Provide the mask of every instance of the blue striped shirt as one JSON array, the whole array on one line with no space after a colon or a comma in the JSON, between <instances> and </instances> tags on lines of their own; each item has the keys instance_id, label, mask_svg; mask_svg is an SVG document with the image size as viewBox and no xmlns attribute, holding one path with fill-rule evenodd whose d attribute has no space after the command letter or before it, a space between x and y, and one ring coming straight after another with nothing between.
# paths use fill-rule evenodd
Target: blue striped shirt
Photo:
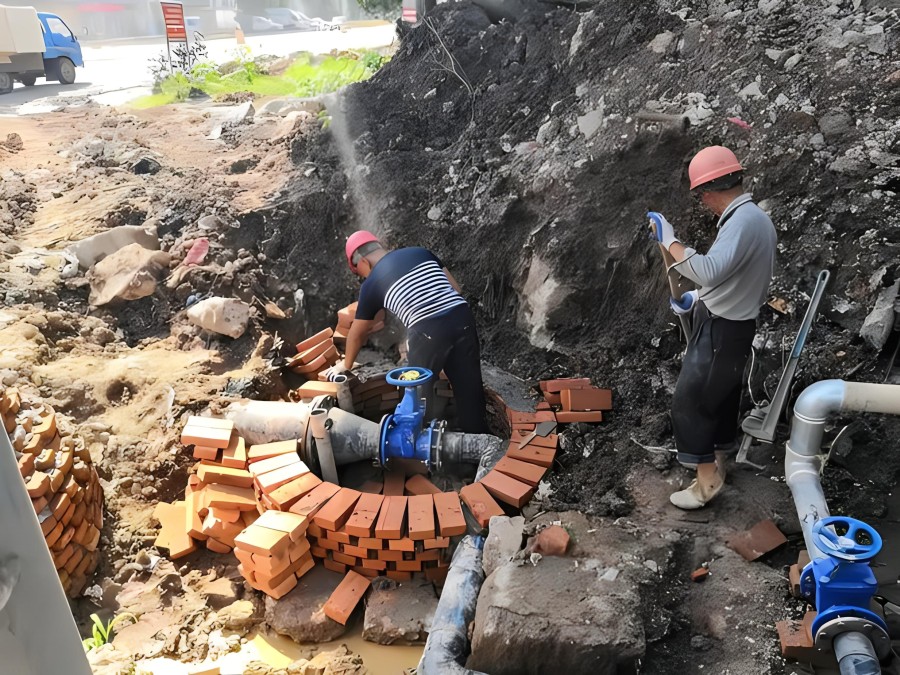
<instances>
[{"instance_id":1,"label":"blue striped shirt","mask_svg":"<svg viewBox=\"0 0 900 675\"><path fill-rule=\"evenodd\" d=\"M378 312L384 307L393 314L408 328L423 320L442 315L458 305L466 304L465 300L452 286L443 270L443 264L433 253L423 248L413 247L391 251L378 261L361 288L356 317L361 320L373 320Z\"/></svg>"}]
</instances>

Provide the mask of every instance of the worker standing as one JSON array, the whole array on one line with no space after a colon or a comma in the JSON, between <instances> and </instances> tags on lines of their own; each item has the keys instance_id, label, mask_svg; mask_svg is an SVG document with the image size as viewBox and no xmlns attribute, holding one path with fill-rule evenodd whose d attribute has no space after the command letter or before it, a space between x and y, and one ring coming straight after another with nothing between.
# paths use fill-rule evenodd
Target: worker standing
<instances>
[{"instance_id":1,"label":"worker standing","mask_svg":"<svg viewBox=\"0 0 900 675\"><path fill-rule=\"evenodd\" d=\"M430 369L436 377L443 369L452 386L460 429L469 433L485 433L485 404L480 361L480 345L473 314L470 307L461 294L459 285L437 256L425 248L413 247L387 251L372 232L358 231L348 238L345 249L348 264L354 273L364 278L359 297L355 319L348 334L344 359L329 370L333 375L350 370L368 335L377 313L386 308L403 323L408 332L408 364ZM434 381L425 386L426 414L431 420Z\"/></svg>"},{"instance_id":2,"label":"worker standing","mask_svg":"<svg viewBox=\"0 0 900 675\"><path fill-rule=\"evenodd\" d=\"M660 213L648 213L658 239L674 258L676 272L696 283L700 290L687 293L679 304L671 300L674 312L691 316L691 334L674 394L671 412L678 461L687 466L696 466L697 476L690 486L670 495L671 504L686 510L701 508L719 493L724 484L726 451L734 448L744 370L751 351L760 307L765 302L773 273L777 236L770 218L743 190L743 169L733 151L721 146L711 146L698 152L689 165L690 190L703 206L719 216L717 237L705 256L684 245L676 238L672 225Z\"/></svg>"}]
</instances>

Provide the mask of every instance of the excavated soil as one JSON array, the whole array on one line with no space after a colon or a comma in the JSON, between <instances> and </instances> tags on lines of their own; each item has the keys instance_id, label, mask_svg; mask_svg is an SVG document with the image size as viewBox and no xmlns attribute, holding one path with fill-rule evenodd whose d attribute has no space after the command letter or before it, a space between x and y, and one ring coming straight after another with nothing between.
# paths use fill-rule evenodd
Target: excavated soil
<instances>
[{"instance_id":1,"label":"excavated soil","mask_svg":"<svg viewBox=\"0 0 900 675\"><path fill-rule=\"evenodd\" d=\"M102 600L152 581L170 599L175 576L186 597L172 603L185 627L167 638L165 654L198 661L209 652L210 617L194 610L214 581L232 572L220 558L204 554L146 577L146 555L154 539L150 516L155 500L171 500L183 489L188 459L174 445L181 418L229 396L279 397L295 382L278 372L289 345L329 323L359 288L342 263L344 236L361 227L372 228L393 245L425 245L437 252L459 280L478 317L484 360L526 380L583 375L614 390L614 411L601 426L569 426L551 478L552 508L644 523L653 537L673 529L681 533L670 584L645 589L649 640L644 672L675 673L703 664L707 672L756 673L801 672L778 657L773 622L803 612L787 595L781 573L802 544L775 447L764 471L736 471L721 501L694 518L666 507L666 497L686 476L670 462L671 432L667 411L683 350L655 246L646 238L646 210L664 211L684 240L701 249L715 237L715 221L691 204L685 166L696 149L715 142L733 147L747 167L751 191L773 217L780 239L772 306L763 307L747 406L771 396L820 269L833 275L820 316L809 337L791 399L819 378L884 381L894 343L875 347L859 335L877 296L900 276L900 228L895 214L900 176L900 69L895 57L897 10L877 2L755 2L619 3L605 0L557 8L540 2L513 21L494 22L468 2L438 7L430 21L406 34L394 59L374 77L327 101L330 125L315 119L260 118L231 124L218 142L206 137L234 108L190 105L137 113L88 105L30 119L3 119L0 130L21 135L23 147L0 144L0 286L5 298L0 335L3 379L70 416L95 444L109 512L96 595L75 607L81 626L91 611L129 609ZM179 261L198 235L211 239L208 260L173 288L162 286L150 297L108 308L90 308L85 277L61 278L65 245L113 226L156 224L163 248ZM896 421L868 417L824 473L831 510L889 526L900 463L889 449L900 430ZM257 309L249 331L237 340L210 338L185 320L185 304L208 294L241 297ZM749 568L721 545L727 535L771 516L790 537L790 546ZM717 583L684 583L692 568L719 560ZM157 174L136 174L133 162L146 157L161 163ZM288 318L267 318L265 302L275 302Z\"/></svg>"}]
</instances>

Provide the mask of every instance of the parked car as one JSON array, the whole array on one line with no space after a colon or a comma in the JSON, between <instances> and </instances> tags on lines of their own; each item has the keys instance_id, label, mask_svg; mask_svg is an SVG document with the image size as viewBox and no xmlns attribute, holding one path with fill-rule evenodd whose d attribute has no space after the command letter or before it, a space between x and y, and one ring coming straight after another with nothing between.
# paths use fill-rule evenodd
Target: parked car
<instances>
[{"instance_id":1,"label":"parked car","mask_svg":"<svg viewBox=\"0 0 900 675\"><path fill-rule=\"evenodd\" d=\"M321 30L323 22L319 19L312 19L292 9L281 7L275 8L266 8L265 13L268 18L282 25L286 29L294 29L304 31L310 31Z\"/></svg>"},{"instance_id":2,"label":"parked car","mask_svg":"<svg viewBox=\"0 0 900 675\"><path fill-rule=\"evenodd\" d=\"M0 6L0 53L5 58L0 58L0 95L13 91L14 79L32 87L40 76L49 81L57 81L64 85L74 84L76 76L76 66L84 66L81 47L77 39L62 19L54 14L39 12L30 7L10 7Z\"/></svg>"},{"instance_id":3,"label":"parked car","mask_svg":"<svg viewBox=\"0 0 900 675\"><path fill-rule=\"evenodd\" d=\"M257 16L239 15L235 17L237 22L244 30L251 32L256 32L281 30L285 27L282 24L262 16Z\"/></svg>"}]
</instances>

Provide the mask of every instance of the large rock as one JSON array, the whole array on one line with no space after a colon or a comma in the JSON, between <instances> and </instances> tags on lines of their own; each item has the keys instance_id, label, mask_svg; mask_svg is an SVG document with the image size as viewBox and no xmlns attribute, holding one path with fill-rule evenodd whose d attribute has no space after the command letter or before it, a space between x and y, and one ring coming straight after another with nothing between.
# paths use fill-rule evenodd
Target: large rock
<instances>
[{"instance_id":1,"label":"large rock","mask_svg":"<svg viewBox=\"0 0 900 675\"><path fill-rule=\"evenodd\" d=\"M896 319L895 305L900 291L900 279L891 286L886 288L880 292L873 309L866 318L860 331L860 335L875 349L882 349L887 342L893 329Z\"/></svg>"},{"instance_id":2,"label":"large rock","mask_svg":"<svg viewBox=\"0 0 900 675\"><path fill-rule=\"evenodd\" d=\"M414 581L396 585L391 584L379 589L374 587L367 601L362 638L371 642L386 645L396 644L403 645L424 644L437 606L437 599L432 584L418 581Z\"/></svg>"},{"instance_id":3,"label":"large rock","mask_svg":"<svg viewBox=\"0 0 900 675\"><path fill-rule=\"evenodd\" d=\"M80 266L87 269L104 258L112 254L130 244L136 243L147 249L159 251L160 245L156 226L151 224L143 226L136 226L122 225L89 237L69 246L67 250L76 257Z\"/></svg>"},{"instance_id":4,"label":"large rock","mask_svg":"<svg viewBox=\"0 0 900 675\"><path fill-rule=\"evenodd\" d=\"M645 650L644 630L639 610L639 597L633 584L623 578L612 581L601 579L597 569L590 569L569 558L545 557L535 565L511 563L502 566L486 580L478 599L471 654L466 667L499 675L518 675L548 673L610 675L633 667Z\"/></svg>"},{"instance_id":5,"label":"large rock","mask_svg":"<svg viewBox=\"0 0 900 675\"><path fill-rule=\"evenodd\" d=\"M319 565L300 579L296 588L279 600L266 597L265 621L273 630L298 642L327 642L341 637L346 631L346 627L325 615L322 608L343 578Z\"/></svg>"}]
</instances>

